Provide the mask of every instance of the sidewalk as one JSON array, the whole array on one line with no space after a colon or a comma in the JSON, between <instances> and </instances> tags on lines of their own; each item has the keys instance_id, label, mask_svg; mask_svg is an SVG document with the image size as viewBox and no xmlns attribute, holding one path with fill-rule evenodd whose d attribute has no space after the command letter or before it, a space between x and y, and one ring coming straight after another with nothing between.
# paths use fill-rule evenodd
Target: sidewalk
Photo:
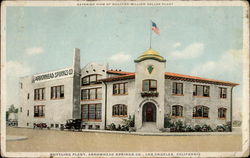
<instances>
[{"instance_id":1,"label":"sidewalk","mask_svg":"<svg viewBox=\"0 0 250 158\"><path fill-rule=\"evenodd\" d=\"M218 135L241 135L241 133L240 131L226 132L153 132L134 132L122 131L118 131L100 130L83 130L79 132L83 132L100 133L121 134L135 135L152 136L201 136Z\"/></svg>"},{"instance_id":2,"label":"sidewalk","mask_svg":"<svg viewBox=\"0 0 250 158\"><path fill-rule=\"evenodd\" d=\"M28 138L25 136L17 136L11 135L7 135L6 138L7 141L12 141L21 140L25 140Z\"/></svg>"}]
</instances>

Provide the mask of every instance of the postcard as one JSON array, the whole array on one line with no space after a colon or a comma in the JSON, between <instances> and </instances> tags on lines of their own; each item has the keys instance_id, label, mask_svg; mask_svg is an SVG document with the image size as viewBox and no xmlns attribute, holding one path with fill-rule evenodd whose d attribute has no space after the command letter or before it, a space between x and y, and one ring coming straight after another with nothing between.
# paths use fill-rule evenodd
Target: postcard
<instances>
[{"instance_id":1,"label":"postcard","mask_svg":"<svg viewBox=\"0 0 250 158\"><path fill-rule=\"evenodd\" d=\"M1 157L8 157L247 157L249 152L249 4L245 1L3 1L1 7Z\"/></svg>"}]
</instances>

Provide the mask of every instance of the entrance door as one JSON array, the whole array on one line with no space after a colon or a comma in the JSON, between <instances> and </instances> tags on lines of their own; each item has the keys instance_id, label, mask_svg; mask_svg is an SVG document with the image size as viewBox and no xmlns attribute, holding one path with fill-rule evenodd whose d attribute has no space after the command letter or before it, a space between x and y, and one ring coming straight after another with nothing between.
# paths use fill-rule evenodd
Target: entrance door
<instances>
[{"instance_id":1,"label":"entrance door","mask_svg":"<svg viewBox=\"0 0 250 158\"><path fill-rule=\"evenodd\" d=\"M142 118L143 116L143 121L146 122L156 122L156 108L154 104L149 102L149 103L144 104L143 109L143 114Z\"/></svg>"}]
</instances>

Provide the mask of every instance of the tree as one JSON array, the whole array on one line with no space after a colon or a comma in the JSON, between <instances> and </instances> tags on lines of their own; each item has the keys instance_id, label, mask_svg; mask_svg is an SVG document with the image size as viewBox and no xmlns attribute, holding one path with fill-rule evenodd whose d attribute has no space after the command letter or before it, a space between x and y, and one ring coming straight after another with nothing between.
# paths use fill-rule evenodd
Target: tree
<instances>
[{"instance_id":1,"label":"tree","mask_svg":"<svg viewBox=\"0 0 250 158\"><path fill-rule=\"evenodd\" d=\"M17 113L18 112L18 108L15 108L14 104L12 104L8 110L9 113Z\"/></svg>"}]
</instances>

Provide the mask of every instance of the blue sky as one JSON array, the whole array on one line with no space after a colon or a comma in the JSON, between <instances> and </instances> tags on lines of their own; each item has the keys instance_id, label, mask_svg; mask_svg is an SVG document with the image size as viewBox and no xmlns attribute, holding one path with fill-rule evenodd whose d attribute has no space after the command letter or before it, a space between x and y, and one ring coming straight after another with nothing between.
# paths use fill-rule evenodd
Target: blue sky
<instances>
[{"instance_id":1,"label":"blue sky","mask_svg":"<svg viewBox=\"0 0 250 158\"><path fill-rule=\"evenodd\" d=\"M74 47L81 48L81 62L82 66L90 62L105 63L109 63L110 68L128 71L134 71L134 67L133 60L143 52L149 48L150 19L154 21L161 31L161 35L152 34L152 48L157 51L166 58L167 62L166 71L185 74L194 75L239 83L242 85L242 60L243 11L242 7L162 7L7 7L6 32L7 39L6 54L7 68L13 71L7 74L8 79L7 86L7 104L19 104L12 97L18 97L14 87L17 87L18 77L31 74L53 70L66 67L72 65L72 52ZM242 87L238 86L235 90L235 96L241 99L242 93Z\"/></svg>"}]
</instances>

